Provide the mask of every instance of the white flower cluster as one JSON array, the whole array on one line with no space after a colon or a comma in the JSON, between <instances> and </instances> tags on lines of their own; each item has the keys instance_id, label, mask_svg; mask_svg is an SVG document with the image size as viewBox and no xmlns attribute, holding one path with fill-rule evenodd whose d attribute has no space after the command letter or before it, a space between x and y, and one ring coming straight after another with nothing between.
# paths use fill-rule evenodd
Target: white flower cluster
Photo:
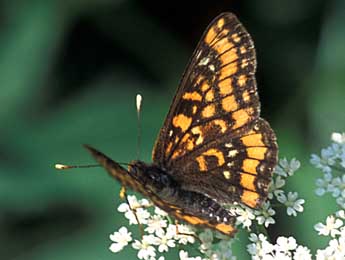
<instances>
[{"instance_id":1,"label":"white flower cluster","mask_svg":"<svg viewBox=\"0 0 345 260\"><path fill-rule=\"evenodd\" d=\"M159 255L167 252L172 248L179 248L179 258L182 260L226 260L224 259L234 260L231 249L231 242L228 237L218 234L214 236L213 232L207 229L203 232L197 233L194 228L188 225L178 224L178 227L172 223L168 215L160 209L151 205L148 200L144 199L139 200L133 195L127 196L131 209L127 203L123 203L118 207L118 211L123 213L128 220L130 225L138 225L138 220L144 229L144 233L141 240L133 239L131 234L126 227L122 227L117 231L110 235L112 242L109 248L112 252L116 253L122 250L131 243L133 249L138 250L137 255L139 259L150 260L163 260L165 256ZM189 256L187 251L183 250L183 246L195 243L196 238L201 242L199 249L200 254L204 256L202 259L200 256L194 257ZM132 209L135 209L135 215L134 213Z\"/></svg>"},{"instance_id":2,"label":"white flower cluster","mask_svg":"<svg viewBox=\"0 0 345 260\"><path fill-rule=\"evenodd\" d=\"M336 200L337 204L341 207L345 209L345 134L333 133L332 138L333 143L329 146L321 150L321 155L312 154L310 161L316 168L320 169L323 173L322 178L317 178L316 183L317 188L315 191L318 196L321 196L329 192Z\"/></svg>"},{"instance_id":3,"label":"white flower cluster","mask_svg":"<svg viewBox=\"0 0 345 260\"><path fill-rule=\"evenodd\" d=\"M261 234L257 235L252 233L248 239L253 243L247 244L247 249L253 260L311 260L312 256L309 249L307 247L297 244L295 238L291 237L286 238L281 236L276 239L276 244L271 244L265 235ZM326 236L330 238L328 246L323 249L318 249L314 259L319 260L328 260L332 259L337 260L345 260L345 228L344 224L345 218L345 210L341 210L332 215L327 217L326 224L319 223L314 226L319 235Z\"/></svg>"},{"instance_id":4,"label":"white flower cluster","mask_svg":"<svg viewBox=\"0 0 345 260\"><path fill-rule=\"evenodd\" d=\"M311 260L312 254L311 256L310 250L306 247L297 244L295 238L291 237L286 238L282 236L278 237L276 241L276 244L272 244L268 241L267 237L262 234L258 235L251 233L249 239L252 243L247 246L247 250L250 254L253 260Z\"/></svg>"},{"instance_id":5,"label":"white flower cluster","mask_svg":"<svg viewBox=\"0 0 345 260\"><path fill-rule=\"evenodd\" d=\"M317 185L316 194L320 196L326 193L331 193L341 207L345 208L345 134L333 133L332 138L333 143L329 147L322 149L320 156L313 154L310 161L317 168L323 172L323 178L317 179L316 184ZM250 240L252 243L247 246L247 250L254 260L279 259L302 260L311 260L312 256L309 248L297 244L296 240L292 237L278 237L275 244L271 244L263 234L256 235L251 233ZM323 249L318 249L314 259L319 260L329 260L327 259L341 260L345 259L345 211L341 210L332 215L328 216L325 224L319 223L314 226L319 235L326 236L330 239L327 247ZM284 186L284 181L279 179L279 175L285 177L289 175L290 169L298 168L300 164L293 161L289 162L281 160L276 170L277 177L272 186L271 199L274 195L279 202L283 202L287 207L287 215L294 215L298 211L300 202L293 206L285 204L288 200L293 201L297 194L289 192L287 196L281 196L280 186Z\"/></svg>"},{"instance_id":6,"label":"white flower cluster","mask_svg":"<svg viewBox=\"0 0 345 260\"><path fill-rule=\"evenodd\" d=\"M337 212L336 211L335 215L328 216L326 220L326 224L318 223L314 227L319 233L321 235L330 237L329 244L325 249L321 249L317 250L316 258L317 260L336 259L345 259L345 228L344 224L345 216L345 210L341 210Z\"/></svg>"},{"instance_id":7,"label":"white flower cluster","mask_svg":"<svg viewBox=\"0 0 345 260\"><path fill-rule=\"evenodd\" d=\"M243 228L250 230L254 220L255 220L258 225L263 225L267 228L271 224L275 223L273 216L275 215L275 211L272 206L272 204L280 203L286 207L287 211L287 215L296 217L298 212L302 212L304 208L301 206L305 203L305 199L298 199L298 192L288 192L287 195L282 188L285 186L287 178L294 175L294 173L298 170L300 166L300 162L294 158L290 162L286 158L279 160L279 165L277 165L275 170L275 174L271 183L268 196L269 200L267 200L259 210L255 210L241 205L231 209L232 212L237 215L237 225L242 225Z\"/></svg>"}]
</instances>

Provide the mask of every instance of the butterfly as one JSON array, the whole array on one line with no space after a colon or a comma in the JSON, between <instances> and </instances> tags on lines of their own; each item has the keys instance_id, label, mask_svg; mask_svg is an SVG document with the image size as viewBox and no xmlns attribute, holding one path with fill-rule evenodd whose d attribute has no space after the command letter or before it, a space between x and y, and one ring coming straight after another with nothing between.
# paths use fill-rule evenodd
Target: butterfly
<instances>
[{"instance_id":1,"label":"butterfly","mask_svg":"<svg viewBox=\"0 0 345 260\"><path fill-rule=\"evenodd\" d=\"M232 237L236 231L235 224L237 218L226 209L226 205L240 203L253 208L259 208L266 199L274 168L277 163L278 148L275 135L268 122L260 117L260 103L256 87L255 73L256 67L256 56L253 41L244 27L233 13L223 13L214 19L206 29L184 73L169 111L153 148L152 157L153 162L148 164L141 161L132 161L127 170L101 152L87 145L86 147L100 164L125 187L129 187L147 197L157 206L177 219L199 227L207 227Z\"/></svg>"}]
</instances>

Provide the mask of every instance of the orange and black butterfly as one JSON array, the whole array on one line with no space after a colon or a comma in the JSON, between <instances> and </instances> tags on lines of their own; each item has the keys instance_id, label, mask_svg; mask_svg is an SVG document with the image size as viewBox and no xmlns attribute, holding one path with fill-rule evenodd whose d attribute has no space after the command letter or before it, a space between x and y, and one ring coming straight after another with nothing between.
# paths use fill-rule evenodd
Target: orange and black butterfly
<instances>
[{"instance_id":1,"label":"orange and black butterfly","mask_svg":"<svg viewBox=\"0 0 345 260\"><path fill-rule=\"evenodd\" d=\"M127 170L100 152L89 146L85 146L100 164L123 185L141 193L149 198L154 204L179 220L185 221L193 225L212 228L224 234L232 236L236 230L234 226L236 217L230 214L224 206L229 204L240 203L253 208L259 208L267 197L273 170L277 162L278 149L275 135L268 123L260 117L260 104L254 75L256 68L256 55L252 39L233 13L224 13L215 18L207 28L200 41L183 76L167 116L159 134L152 153L153 163L149 164L139 161L133 161Z\"/></svg>"}]
</instances>

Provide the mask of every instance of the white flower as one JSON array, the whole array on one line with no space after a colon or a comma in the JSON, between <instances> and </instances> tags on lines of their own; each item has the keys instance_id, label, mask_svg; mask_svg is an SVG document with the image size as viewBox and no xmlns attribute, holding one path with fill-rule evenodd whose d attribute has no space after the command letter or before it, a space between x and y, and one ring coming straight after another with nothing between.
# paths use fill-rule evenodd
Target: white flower
<instances>
[{"instance_id":1,"label":"white flower","mask_svg":"<svg viewBox=\"0 0 345 260\"><path fill-rule=\"evenodd\" d=\"M333 179L331 183L333 187L332 190L332 195L333 197L337 197L341 195L342 196L344 197L343 194L345 190L345 174L340 177L337 177Z\"/></svg>"},{"instance_id":2,"label":"white flower","mask_svg":"<svg viewBox=\"0 0 345 260\"><path fill-rule=\"evenodd\" d=\"M331 171L331 169L328 164L323 161L322 160L318 155L314 154L311 155L310 163L314 165L316 168L320 169L325 173L330 173Z\"/></svg>"},{"instance_id":3,"label":"white flower","mask_svg":"<svg viewBox=\"0 0 345 260\"><path fill-rule=\"evenodd\" d=\"M332 216L328 216L326 220L326 225L319 223L314 226L315 230L319 232L319 236L320 235L328 236L330 234L332 238L333 237L341 232L337 229L339 228L343 225L343 221L339 220L341 219L336 219L335 217L331 215Z\"/></svg>"},{"instance_id":4,"label":"white flower","mask_svg":"<svg viewBox=\"0 0 345 260\"><path fill-rule=\"evenodd\" d=\"M135 213L132 211L128 211L125 213L125 217L130 220L129 224L138 224L137 220L135 219L137 217L141 225L142 224L147 224L147 220L150 216L150 214L147 209L141 208L137 208L139 209L136 209Z\"/></svg>"},{"instance_id":5,"label":"white flower","mask_svg":"<svg viewBox=\"0 0 345 260\"><path fill-rule=\"evenodd\" d=\"M317 252L316 256L316 260L328 260L330 256L329 253L328 255L326 250L322 250L318 249Z\"/></svg>"},{"instance_id":6,"label":"white flower","mask_svg":"<svg viewBox=\"0 0 345 260\"><path fill-rule=\"evenodd\" d=\"M289 161L285 158L279 160L279 164L276 166L275 171L276 174L285 177L292 176L296 170L298 170L300 166L300 162L294 158L289 162L287 162Z\"/></svg>"},{"instance_id":7,"label":"white flower","mask_svg":"<svg viewBox=\"0 0 345 260\"><path fill-rule=\"evenodd\" d=\"M257 235L254 233L250 233L249 237L248 238L250 241L255 243L259 241L261 239L258 237L260 236L264 236L263 237L265 236L262 234Z\"/></svg>"},{"instance_id":8,"label":"white flower","mask_svg":"<svg viewBox=\"0 0 345 260\"><path fill-rule=\"evenodd\" d=\"M285 253L289 251L295 250L297 246L297 244L295 238L291 237L288 238L284 237L278 237L276 243L276 251L282 252Z\"/></svg>"},{"instance_id":9,"label":"white flower","mask_svg":"<svg viewBox=\"0 0 345 260\"><path fill-rule=\"evenodd\" d=\"M281 260L291 260L291 256L288 254L281 252L275 252L277 253L273 254L272 258L268 258L268 259ZM262 259L267 259L265 258L264 258Z\"/></svg>"},{"instance_id":10,"label":"white flower","mask_svg":"<svg viewBox=\"0 0 345 260\"><path fill-rule=\"evenodd\" d=\"M159 231L158 233L157 231L157 242L156 240L158 247L158 251L161 252L167 252L169 249L169 247L175 247L175 240L173 239L175 234L170 232Z\"/></svg>"},{"instance_id":11,"label":"white flower","mask_svg":"<svg viewBox=\"0 0 345 260\"><path fill-rule=\"evenodd\" d=\"M264 224L265 227L267 227L271 224L275 224L275 220L271 217L275 215L275 211L270 207L270 202L268 201L264 203L261 210L256 210L253 212L257 215L256 219L260 226Z\"/></svg>"},{"instance_id":12,"label":"white flower","mask_svg":"<svg viewBox=\"0 0 345 260\"><path fill-rule=\"evenodd\" d=\"M131 196L131 195L127 197L130 207L127 203L123 203L119 205L118 210L120 212L125 213L125 217L129 220L130 225L134 224L138 224L136 217L138 218L140 223L142 224L146 224L147 223L147 219L150 217L150 213L144 208L150 205L149 201L145 199L137 200L136 196Z\"/></svg>"},{"instance_id":13,"label":"white flower","mask_svg":"<svg viewBox=\"0 0 345 260\"><path fill-rule=\"evenodd\" d=\"M272 259L274 258L269 258L271 253L274 251L274 245L268 242L266 237L262 234L257 235L252 233L249 237L249 240L253 242L252 244L247 245L247 251L252 255L252 259Z\"/></svg>"},{"instance_id":14,"label":"white flower","mask_svg":"<svg viewBox=\"0 0 345 260\"><path fill-rule=\"evenodd\" d=\"M301 246L299 245L296 249L293 255L293 260L310 260L312 259L312 255L310 253L310 249L306 248L308 247Z\"/></svg>"},{"instance_id":15,"label":"white flower","mask_svg":"<svg viewBox=\"0 0 345 260\"><path fill-rule=\"evenodd\" d=\"M269 190L268 197L270 200L273 199L273 196L279 196L279 194L283 193L283 190L280 189L284 186L285 186L285 182L286 183L283 177L279 175L277 175L276 178L272 179L272 181L269 187Z\"/></svg>"},{"instance_id":16,"label":"white flower","mask_svg":"<svg viewBox=\"0 0 345 260\"><path fill-rule=\"evenodd\" d=\"M340 256L345 257L345 238L340 237L337 239L333 239L329 242L329 246L335 253L335 254ZM344 259L343 257L342 259Z\"/></svg>"},{"instance_id":17,"label":"white flower","mask_svg":"<svg viewBox=\"0 0 345 260\"><path fill-rule=\"evenodd\" d=\"M236 221L237 219L237 225L242 224L243 227L248 229L249 231L251 224L252 226L252 220L256 219L252 209L246 207L244 208L236 208L236 214L237 216Z\"/></svg>"},{"instance_id":18,"label":"white flower","mask_svg":"<svg viewBox=\"0 0 345 260\"><path fill-rule=\"evenodd\" d=\"M321 157L317 156L319 155L312 154L311 157L310 161L315 167L320 169L325 173L330 173L331 171L331 166L335 164L335 160L337 156L337 155L333 148L332 147L328 147L321 150Z\"/></svg>"},{"instance_id":19,"label":"white flower","mask_svg":"<svg viewBox=\"0 0 345 260\"><path fill-rule=\"evenodd\" d=\"M340 210L336 212L336 215L338 218L345 219L345 211L344 210Z\"/></svg>"},{"instance_id":20,"label":"white flower","mask_svg":"<svg viewBox=\"0 0 345 260\"><path fill-rule=\"evenodd\" d=\"M126 246L127 246L130 241L132 241L131 232L128 232L128 231L126 227L122 227L118 230L120 231L115 232L112 234L110 234L110 238L113 242L109 248L111 251L115 253L120 251Z\"/></svg>"},{"instance_id":21,"label":"white flower","mask_svg":"<svg viewBox=\"0 0 345 260\"><path fill-rule=\"evenodd\" d=\"M304 204L305 200L303 199L297 199L298 197L298 193L296 192L289 192L287 198L286 195L283 193L281 194L277 197L278 201L285 205L287 208L287 215L292 216L290 215L297 216L297 212L301 212L303 211L303 207L302 204Z\"/></svg>"},{"instance_id":22,"label":"white flower","mask_svg":"<svg viewBox=\"0 0 345 260\"><path fill-rule=\"evenodd\" d=\"M178 224L178 230L179 234L176 234L176 225L170 224L169 224L167 233L168 232L173 232L174 234L175 240L177 240L179 244L181 244L185 245L189 243L193 244L195 241L195 233L190 225ZM186 234L190 234L191 235L186 235Z\"/></svg>"},{"instance_id":23,"label":"white flower","mask_svg":"<svg viewBox=\"0 0 345 260\"><path fill-rule=\"evenodd\" d=\"M183 250L180 250L179 252L179 256L180 260L202 260L202 258L200 256L196 257L190 257L188 256L188 252Z\"/></svg>"},{"instance_id":24,"label":"white flower","mask_svg":"<svg viewBox=\"0 0 345 260\"><path fill-rule=\"evenodd\" d=\"M139 259L149 260L151 258L156 256L155 249L152 245L158 244L157 243L157 238L152 235L144 235L142 241L135 240L135 241L132 245L133 248L137 250L139 250L137 255Z\"/></svg>"},{"instance_id":25,"label":"white flower","mask_svg":"<svg viewBox=\"0 0 345 260\"><path fill-rule=\"evenodd\" d=\"M337 204L343 208L345 209L345 197L341 196L342 197L338 197L336 200Z\"/></svg>"},{"instance_id":26,"label":"white flower","mask_svg":"<svg viewBox=\"0 0 345 260\"><path fill-rule=\"evenodd\" d=\"M163 217L169 216L168 215L168 213L167 213L159 208L160 207L155 207L154 212L154 213Z\"/></svg>"},{"instance_id":27,"label":"white flower","mask_svg":"<svg viewBox=\"0 0 345 260\"><path fill-rule=\"evenodd\" d=\"M318 196L322 196L323 195L331 189L330 186L330 182L332 181L333 177L331 173L325 173L322 179L320 178L316 179L316 183L317 189L316 188L315 192Z\"/></svg>"},{"instance_id":28,"label":"white flower","mask_svg":"<svg viewBox=\"0 0 345 260\"><path fill-rule=\"evenodd\" d=\"M152 215L147 221L147 226L145 230L146 231L151 234L154 233L162 232L167 226L167 220L162 218L161 215Z\"/></svg>"},{"instance_id":29,"label":"white flower","mask_svg":"<svg viewBox=\"0 0 345 260\"><path fill-rule=\"evenodd\" d=\"M143 198L139 200L137 198L135 195L129 195L127 198L128 201L131 206L131 208L135 210L135 209L143 207L145 208L151 205L149 201L147 199Z\"/></svg>"},{"instance_id":30,"label":"white flower","mask_svg":"<svg viewBox=\"0 0 345 260\"><path fill-rule=\"evenodd\" d=\"M335 133L332 133L331 137L332 141L333 141L337 143L344 144L345 142L345 133L339 133L333 132Z\"/></svg>"}]
</instances>

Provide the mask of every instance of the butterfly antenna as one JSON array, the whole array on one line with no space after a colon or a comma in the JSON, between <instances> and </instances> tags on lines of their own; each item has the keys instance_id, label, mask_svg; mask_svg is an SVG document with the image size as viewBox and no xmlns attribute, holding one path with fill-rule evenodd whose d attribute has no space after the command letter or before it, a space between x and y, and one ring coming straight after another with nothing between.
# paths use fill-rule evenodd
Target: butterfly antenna
<instances>
[{"instance_id":1,"label":"butterfly antenna","mask_svg":"<svg viewBox=\"0 0 345 260\"><path fill-rule=\"evenodd\" d=\"M60 170L66 170L76 168L90 168L99 167L103 167L102 165L98 164L82 165L70 165L60 164L56 164L54 165L55 169ZM127 165L127 166L131 164L126 163L118 162L118 164Z\"/></svg>"},{"instance_id":2,"label":"butterfly antenna","mask_svg":"<svg viewBox=\"0 0 345 260\"><path fill-rule=\"evenodd\" d=\"M137 94L136 97L136 101L137 119L137 132L138 130L137 137L137 157L138 161L140 159L141 145L141 114L142 100L142 96L139 94Z\"/></svg>"},{"instance_id":3,"label":"butterfly antenna","mask_svg":"<svg viewBox=\"0 0 345 260\"><path fill-rule=\"evenodd\" d=\"M75 168L86 168L99 167L102 166L98 164L86 165L71 165L59 164L55 164L55 169L60 170L65 170Z\"/></svg>"}]
</instances>

